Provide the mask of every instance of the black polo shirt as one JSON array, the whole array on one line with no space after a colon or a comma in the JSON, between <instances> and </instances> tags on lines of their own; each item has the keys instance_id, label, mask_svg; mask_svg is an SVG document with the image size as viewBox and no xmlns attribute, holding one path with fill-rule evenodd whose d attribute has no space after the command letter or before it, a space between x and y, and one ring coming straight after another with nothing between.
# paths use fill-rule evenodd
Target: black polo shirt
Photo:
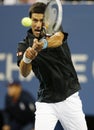
<instances>
[{"instance_id":1,"label":"black polo shirt","mask_svg":"<svg viewBox=\"0 0 94 130\"><path fill-rule=\"evenodd\" d=\"M54 48L47 48L42 50L32 62L32 69L35 74L35 76L39 79L40 85L38 93L38 101L43 102L52 103L59 102L64 100L68 97L76 92L80 89L80 87L75 69L74 68L71 58L71 54L67 43L67 33L64 33L65 37L62 45L58 47ZM32 46L32 42L34 38L30 29L28 33L27 32L27 37L21 42L18 44L17 55L17 62L18 66L22 58L22 56L25 50L30 46Z\"/></svg>"}]
</instances>

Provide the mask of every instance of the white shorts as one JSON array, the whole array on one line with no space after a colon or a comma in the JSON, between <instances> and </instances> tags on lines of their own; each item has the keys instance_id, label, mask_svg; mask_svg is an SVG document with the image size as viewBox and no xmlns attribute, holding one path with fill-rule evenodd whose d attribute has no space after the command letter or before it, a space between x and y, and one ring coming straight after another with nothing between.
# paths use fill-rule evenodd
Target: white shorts
<instances>
[{"instance_id":1,"label":"white shorts","mask_svg":"<svg viewBox=\"0 0 94 130\"><path fill-rule=\"evenodd\" d=\"M36 113L35 120L35 130L54 130L55 127L58 120L59 120L64 129L65 130L87 130L87 124L86 126L85 116L82 109L82 103L79 97L78 92L69 97L65 100L61 102L55 103L50 103L36 102L36 110L35 115Z\"/></svg>"}]
</instances>

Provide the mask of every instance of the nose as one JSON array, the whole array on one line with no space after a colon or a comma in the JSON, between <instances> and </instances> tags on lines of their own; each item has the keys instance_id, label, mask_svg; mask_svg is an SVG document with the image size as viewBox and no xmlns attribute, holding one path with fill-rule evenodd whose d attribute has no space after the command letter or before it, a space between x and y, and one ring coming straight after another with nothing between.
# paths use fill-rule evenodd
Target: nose
<instances>
[{"instance_id":1,"label":"nose","mask_svg":"<svg viewBox=\"0 0 94 130\"><path fill-rule=\"evenodd\" d=\"M37 23L37 27L39 27L39 29L42 25L42 22L38 21Z\"/></svg>"}]
</instances>

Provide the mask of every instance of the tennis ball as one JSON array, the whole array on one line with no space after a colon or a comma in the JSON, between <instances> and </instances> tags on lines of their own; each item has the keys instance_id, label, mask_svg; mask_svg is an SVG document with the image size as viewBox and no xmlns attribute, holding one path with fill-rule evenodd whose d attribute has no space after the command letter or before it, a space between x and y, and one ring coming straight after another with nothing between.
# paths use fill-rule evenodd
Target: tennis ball
<instances>
[{"instance_id":1,"label":"tennis ball","mask_svg":"<svg viewBox=\"0 0 94 130\"><path fill-rule=\"evenodd\" d=\"M27 17L23 17L25 18L22 18L21 23L24 27L30 27L32 25L32 21L31 18Z\"/></svg>"}]
</instances>

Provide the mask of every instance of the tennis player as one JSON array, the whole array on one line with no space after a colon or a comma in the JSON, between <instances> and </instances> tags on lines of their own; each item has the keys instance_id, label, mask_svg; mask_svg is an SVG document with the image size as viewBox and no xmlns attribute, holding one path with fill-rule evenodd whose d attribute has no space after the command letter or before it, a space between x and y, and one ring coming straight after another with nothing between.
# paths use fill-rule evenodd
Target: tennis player
<instances>
[{"instance_id":1,"label":"tennis player","mask_svg":"<svg viewBox=\"0 0 94 130\"><path fill-rule=\"evenodd\" d=\"M32 70L35 74L35 75L39 80L40 84L38 94L38 99L36 103L36 110L35 115L36 113L35 126L35 130L54 130L56 124L58 120L59 120L64 129L65 130L87 130L87 127L85 119L85 115L82 109L82 104L81 100L79 96L79 91L81 88L78 80L77 75L75 70L71 59L71 55L67 42L67 38L68 34L63 32L58 32L49 38L44 39L43 36L42 30L44 13L46 6L45 4L38 2L31 6L29 13L30 18L32 18L32 26L27 32L27 34L24 40L18 44L17 55L17 63L19 67L21 74L25 77L27 77L30 73ZM43 38L42 40L40 39Z\"/></svg>"}]
</instances>

